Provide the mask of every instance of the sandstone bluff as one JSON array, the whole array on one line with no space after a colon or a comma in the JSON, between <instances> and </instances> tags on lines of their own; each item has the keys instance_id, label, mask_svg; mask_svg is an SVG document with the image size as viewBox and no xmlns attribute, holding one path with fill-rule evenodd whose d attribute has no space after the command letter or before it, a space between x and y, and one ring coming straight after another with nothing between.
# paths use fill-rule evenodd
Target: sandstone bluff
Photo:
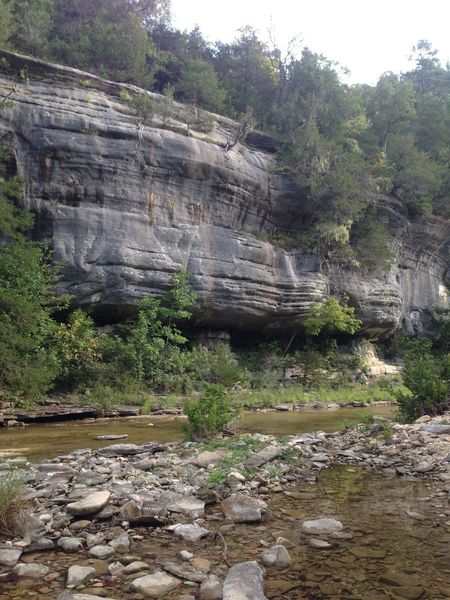
<instances>
[{"instance_id":1,"label":"sandstone bluff","mask_svg":"<svg viewBox=\"0 0 450 600\"><path fill-rule=\"evenodd\" d=\"M308 216L305 212L305 189L286 174L275 172L276 142L264 134L253 132L244 143L225 151L226 143L236 125L230 120L213 114L214 125L208 132L193 129L187 136L183 105L173 105L178 114L165 128L157 113L150 126L140 126L138 117L123 99L123 92L140 93L136 87L105 81L87 73L34 60L1 51L0 95L13 101L0 117L0 138L14 150L18 171L26 182L25 205L36 214L35 235L52 243L55 259L63 265L62 291L75 295L82 305L106 320L128 312L136 299L165 291L173 274L182 267L188 268L198 297L193 320L196 326L275 333L293 329L304 316L310 304L336 292L346 294L369 332L386 332L402 322L411 331L420 331L429 325L433 306L447 303L446 285L449 276L450 222L431 216L409 221L399 201L379 194L375 199L380 215L388 221L396 256L390 271L369 276L335 267L325 268L321 259L298 250L289 252L267 241L274 231L298 231L307 227ZM201 118L212 120L210 115L200 110ZM151 94L157 106L162 97Z\"/></svg>"}]
</instances>

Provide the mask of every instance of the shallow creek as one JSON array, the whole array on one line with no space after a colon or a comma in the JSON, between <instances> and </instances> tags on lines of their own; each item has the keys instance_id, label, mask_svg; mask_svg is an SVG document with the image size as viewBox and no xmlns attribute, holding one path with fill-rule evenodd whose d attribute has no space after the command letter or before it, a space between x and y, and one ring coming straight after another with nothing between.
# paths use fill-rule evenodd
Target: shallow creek
<instances>
[{"instance_id":1,"label":"shallow creek","mask_svg":"<svg viewBox=\"0 0 450 600\"><path fill-rule=\"evenodd\" d=\"M183 543L166 531L156 531L150 528L137 528L135 532L144 538L135 542L130 552L154 568L166 559L172 560L178 551L188 548L196 557L210 560L213 572L225 574L224 541L227 548L226 557L228 565L259 558L265 543L271 546L279 535L292 541L293 548L289 550L294 564L285 571L266 570L266 595L271 600L295 599L312 600L416 600L446 600L450 598L450 529L445 523L450 518L441 516L444 509L438 498L428 499L434 484L346 466L340 466L323 472L317 485L300 484L283 493L275 494L267 498L269 510L263 523L251 525L225 525L219 508L209 508L205 516L207 529L221 535L192 544ZM107 572L107 563L75 555L47 552L24 556L22 560L46 563L55 575L54 581L35 581L3 584L0 598L9 600L54 599L64 588L64 573L71 564L95 566L100 580L78 592L104 595L119 600L139 600L143 597L132 591L126 577L112 578ZM306 519L320 516L333 517L343 522L344 531L352 534L352 539L332 541L332 547L324 550L310 548L307 537L300 533L300 524ZM163 596L169 600L177 598L184 592L196 594L197 586L189 587L186 583L175 592ZM407 511L418 514L413 517L407 515Z\"/></svg>"},{"instance_id":2,"label":"shallow creek","mask_svg":"<svg viewBox=\"0 0 450 600\"><path fill-rule=\"evenodd\" d=\"M183 417L161 417L148 415L147 417L74 421L0 429L0 457L23 456L34 462L69 453L76 449L83 448L97 449L116 442L95 440L97 436L105 434L127 434L128 438L122 440L128 443L140 444L153 441L163 443L179 440L183 437L182 427ZM392 406L378 406L371 408L326 410L301 410L285 412L250 412L243 415L238 426L244 432L278 435L287 435L321 430L328 432L342 429L349 424L356 424L369 415L392 416L396 409Z\"/></svg>"}]
</instances>

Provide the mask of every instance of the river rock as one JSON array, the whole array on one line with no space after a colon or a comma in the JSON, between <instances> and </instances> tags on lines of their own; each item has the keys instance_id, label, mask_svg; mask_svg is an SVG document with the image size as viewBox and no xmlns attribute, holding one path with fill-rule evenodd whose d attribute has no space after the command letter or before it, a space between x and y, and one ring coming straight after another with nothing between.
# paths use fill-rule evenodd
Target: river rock
<instances>
[{"instance_id":1,"label":"river rock","mask_svg":"<svg viewBox=\"0 0 450 600\"><path fill-rule=\"evenodd\" d=\"M258 564L254 561L250 561L232 566L229 570L225 579L223 589L223 600L268 600L264 593L264 582L263 573Z\"/></svg>"},{"instance_id":2,"label":"river rock","mask_svg":"<svg viewBox=\"0 0 450 600\"><path fill-rule=\"evenodd\" d=\"M100 435L96 437L96 440L107 441L117 440L124 439L129 437L128 434L106 434L104 435Z\"/></svg>"},{"instance_id":3,"label":"river rock","mask_svg":"<svg viewBox=\"0 0 450 600\"><path fill-rule=\"evenodd\" d=\"M194 519L199 517L204 514L205 504L203 501L192 496L190 497L185 497L170 503L167 503L166 507L170 512L181 513L186 515Z\"/></svg>"},{"instance_id":4,"label":"river rock","mask_svg":"<svg viewBox=\"0 0 450 600\"><path fill-rule=\"evenodd\" d=\"M355 546L357 547L350 548L349 552L358 558L371 559L383 559L387 556L387 551L382 549L376 549L365 546Z\"/></svg>"},{"instance_id":5,"label":"river rock","mask_svg":"<svg viewBox=\"0 0 450 600\"><path fill-rule=\"evenodd\" d=\"M115 554L115 550L111 546L101 545L96 545L89 550L89 555L97 559L101 560L105 560L109 558Z\"/></svg>"},{"instance_id":6,"label":"river rock","mask_svg":"<svg viewBox=\"0 0 450 600\"><path fill-rule=\"evenodd\" d=\"M100 512L109 502L112 494L106 490L104 491L99 491L89 495L82 499L76 502L68 504L66 508L68 513L75 516L84 516L94 514Z\"/></svg>"},{"instance_id":7,"label":"river rock","mask_svg":"<svg viewBox=\"0 0 450 600\"><path fill-rule=\"evenodd\" d=\"M134 444L115 444L104 447L98 450L98 454L103 456L112 457L116 457L129 456L137 454L142 451L142 447Z\"/></svg>"},{"instance_id":8,"label":"river rock","mask_svg":"<svg viewBox=\"0 0 450 600\"><path fill-rule=\"evenodd\" d=\"M118 573L123 572L124 566L120 561L117 561L112 563L108 566L108 570L111 575L117 574Z\"/></svg>"},{"instance_id":9,"label":"river rock","mask_svg":"<svg viewBox=\"0 0 450 600\"><path fill-rule=\"evenodd\" d=\"M74 565L68 569L67 573L67 577L66 586L70 588L72 587L76 587L91 578L97 573L94 567Z\"/></svg>"},{"instance_id":10,"label":"river rock","mask_svg":"<svg viewBox=\"0 0 450 600\"><path fill-rule=\"evenodd\" d=\"M311 538L308 542L309 546L316 549L326 549L332 547L332 545L328 542L327 541L315 538Z\"/></svg>"},{"instance_id":11,"label":"river rock","mask_svg":"<svg viewBox=\"0 0 450 600\"><path fill-rule=\"evenodd\" d=\"M448 434L450 434L450 425L448 424L434 423L428 423L426 424L421 426L419 430L423 431L437 435Z\"/></svg>"},{"instance_id":12,"label":"river rock","mask_svg":"<svg viewBox=\"0 0 450 600\"><path fill-rule=\"evenodd\" d=\"M57 546L61 548L64 552L69 553L73 553L78 551L83 548L84 538L71 537L63 536L57 540Z\"/></svg>"},{"instance_id":13,"label":"river rock","mask_svg":"<svg viewBox=\"0 0 450 600\"><path fill-rule=\"evenodd\" d=\"M78 593L72 593L66 590L60 594L57 598L57 600L115 600L110 597L100 596L88 594Z\"/></svg>"},{"instance_id":14,"label":"river rock","mask_svg":"<svg viewBox=\"0 0 450 600\"><path fill-rule=\"evenodd\" d=\"M285 546L281 545L276 545L264 551L261 556L261 560L264 566L267 567L283 569L288 567L292 565L292 560Z\"/></svg>"},{"instance_id":15,"label":"river rock","mask_svg":"<svg viewBox=\"0 0 450 600\"><path fill-rule=\"evenodd\" d=\"M342 530L343 526L341 522L337 520L330 518L319 518L317 519L309 520L302 523L301 529L305 534L326 535L331 534Z\"/></svg>"},{"instance_id":16,"label":"river rock","mask_svg":"<svg viewBox=\"0 0 450 600\"><path fill-rule=\"evenodd\" d=\"M189 542L196 542L210 533L208 530L196 524L174 524L166 528L171 531L172 531L179 537Z\"/></svg>"},{"instance_id":17,"label":"river rock","mask_svg":"<svg viewBox=\"0 0 450 600\"><path fill-rule=\"evenodd\" d=\"M191 462L198 467L205 468L211 465L215 466L221 462L228 453L224 450L217 450L215 451L205 451L198 454Z\"/></svg>"},{"instance_id":18,"label":"river rock","mask_svg":"<svg viewBox=\"0 0 450 600\"><path fill-rule=\"evenodd\" d=\"M247 469L256 469L278 457L284 451L282 447L274 446L268 446L262 450L252 456L246 461L245 465Z\"/></svg>"},{"instance_id":19,"label":"river rock","mask_svg":"<svg viewBox=\"0 0 450 600\"><path fill-rule=\"evenodd\" d=\"M130 547L130 540L128 534L124 532L119 536L113 540L109 542L109 546L115 550L113 551L120 552L128 552L128 551Z\"/></svg>"},{"instance_id":20,"label":"river rock","mask_svg":"<svg viewBox=\"0 0 450 600\"><path fill-rule=\"evenodd\" d=\"M217 576L213 574L208 577L200 586L200 600L221 600L223 596L223 583Z\"/></svg>"},{"instance_id":21,"label":"river rock","mask_svg":"<svg viewBox=\"0 0 450 600\"><path fill-rule=\"evenodd\" d=\"M4 545L0 545L0 566L11 567L15 566L19 560L22 554L22 549Z\"/></svg>"},{"instance_id":22,"label":"river rock","mask_svg":"<svg viewBox=\"0 0 450 600\"><path fill-rule=\"evenodd\" d=\"M134 589L145 596L151 598L163 598L164 595L174 590L180 586L182 582L174 577L162 571L156 571L152 574L135 579L131 584Z\"/></svg>"},{"instance_id":23,"label":"river rock","mask_svg":"<svg viewBox=\"0 0 450 600\"><path fill-rule=\"evenodd\" d=\"M168 561L163 564L164 570L180 578L188 581L192 581L197 583L201 583L206 580L207 576L205 572L201 570L196 568L190 564L186 563L179 564L172 561Z\"/></svg>"},{"instance_id":24,"label":"river rock","mask_svg":"<svg viewBox=\"0 0 450 600\"><path fill-rule=\"evenodd\" d=\"M20 563L14 566L12 573L18 577L24 577L29 578L38 579L47 575L49 571L49 567L45 565L37 563L32 563L28 564Z\"/></svg>"},{"instance_id":25,"label":"river rock","mask_svg":"<svg viewBox=\"0 0 450 600\"><path fill-rule=\"evenodd\" d=\"M222 501L221 506L226 517L237 523L252 522L260 521L262 517L261 512L261 504L254 498L241 494L234 494Z\"/></svg>"},{"instance_id":26,"label":"river rock","mask_svg":"<svg viewBox=\"0 0 450 600\"><path fill-rule=\"evenodd\" d=\"M419 463L413 467L413 471L417 473L425 473L433 470L435 466L432 462L424 461Z\"/></svg>"},{"instance_id":27,"label":"river rock","mask_svg":"<svg viewBox=\"0 0 450 600\"><path fill-rule=\"evenodd\" d=\"M133 561L125 567L124 566L123 573L126 574L132 574L147 570L149 569L149 565L146 563L142 561Z\"/></svg>"}]
</instances>

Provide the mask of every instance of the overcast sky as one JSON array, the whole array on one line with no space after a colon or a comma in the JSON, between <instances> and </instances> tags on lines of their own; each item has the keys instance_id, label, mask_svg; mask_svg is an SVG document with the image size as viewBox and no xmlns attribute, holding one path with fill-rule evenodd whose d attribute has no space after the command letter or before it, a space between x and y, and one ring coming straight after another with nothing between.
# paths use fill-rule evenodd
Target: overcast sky
<instances>
[{"instance_id":1,"label":"overcast sky","mask_svg":"<svg viewBox=\"0 0 450 600\"><path fill-rule=\"evenodd\" d=\"M279 46L284 47L293 36L299 36L303 44L350 69L351 75L343 79L352 83L361 82L373 84L383 72L390 70L396 72L408 70L408 58L412 47L419 39L428 39L437 50L444 65L450 60L450 0L262 0L172 0L173 23L176 27L189 30L198 25L207 39L212 40L232 41L235 36L236 30L246 25L252 25L265 39L271 23Z\"/></svg>"}]
</instances>

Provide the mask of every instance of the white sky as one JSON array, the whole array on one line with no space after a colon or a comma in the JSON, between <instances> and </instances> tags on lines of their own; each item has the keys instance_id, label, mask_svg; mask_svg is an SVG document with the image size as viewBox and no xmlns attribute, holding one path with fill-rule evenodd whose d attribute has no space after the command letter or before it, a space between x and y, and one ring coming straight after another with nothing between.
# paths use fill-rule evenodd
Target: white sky
<instances>
[{"instance_id":1,"label":"white sky","mask_svg":"<svg viewBox=\"0 0 450 600\"><path fill-rule=\"evenodd\" d=\"M444 66L450 59L450 0L172 0L173 23L177 28L190 30L197 24L209 41L233 41L237 29L248 24L257 29L263 39L267 39L267 32L271 23L276 35L277 43L282 49L292 37L298 35L305 46L350 69L351 76L342 78L351 83L361 82L373 84L383 72L390 70L396 72L404 71L410 68L408 60L412 46L420 39L427 39L438 52Z\"/></svg>"}]
</instances>

